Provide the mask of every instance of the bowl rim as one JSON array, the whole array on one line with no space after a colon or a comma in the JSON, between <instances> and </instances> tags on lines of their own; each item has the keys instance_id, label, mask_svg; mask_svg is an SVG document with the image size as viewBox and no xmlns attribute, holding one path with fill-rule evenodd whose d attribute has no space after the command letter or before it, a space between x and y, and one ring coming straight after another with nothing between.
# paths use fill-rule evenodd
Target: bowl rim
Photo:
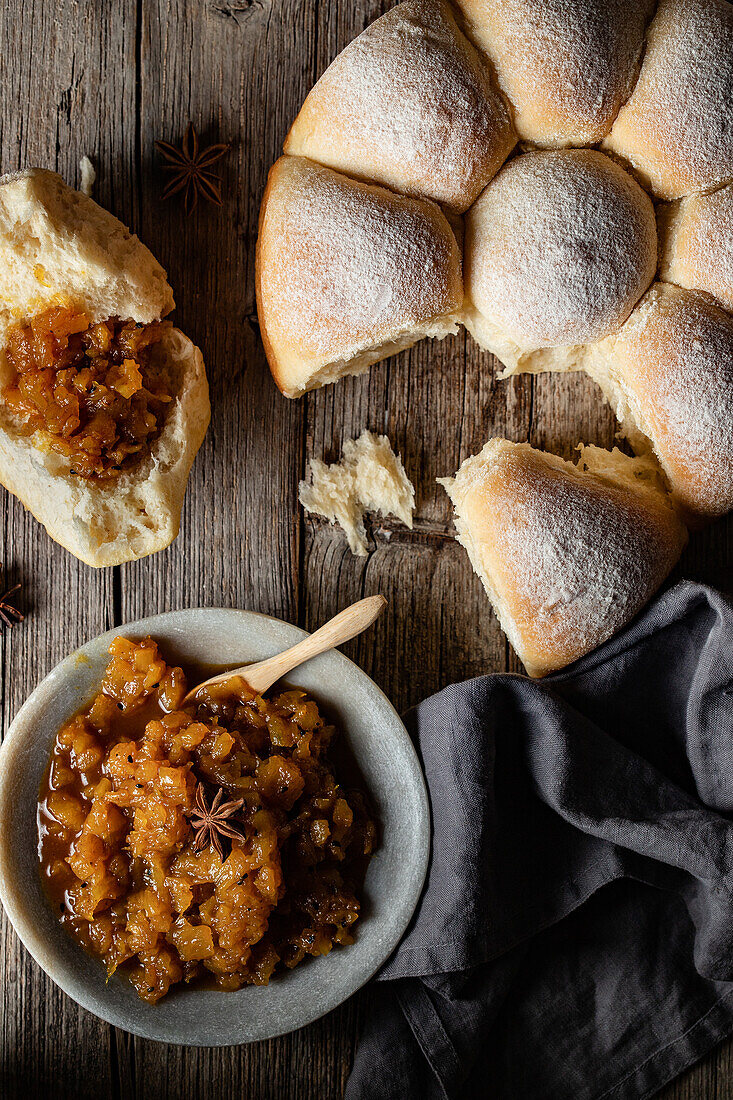
<instances>
[{"instance_id":1,"label":"bowl rim","mask_svg":"<svg viewBox=\"0 0 733 1100\"><path fill-rule=\"evenodd\" d=\"M44 947L45 942L22 911L10 884L10 863L4 822L12 816L13 758L20 751L24 726L36 710L52 698L58 684L88 658L88 652L126 633L134 636L155 635L155 626L182 614L204 613L208 616L255 619L284 628L293 635L287 646L309 635L307 631L278 617L246 609L226 607L192 607L166 611L120 624L90 639L65 657L37 684L15 715L0 746L0 902L16 935L35 962L61 990L80 1006L111 1025L146 1039L176 1045L211 1047L242 1045L289 1034L321 1018L341 1005L368 982L392 954L401 941L418 905L427 876L431 842L431 811L423 770L413 742L400 716L385 693L360 666L336 649L312 659L312 663L334 659L347 665L396 721L391 735L408 759L411 768L410 781L417 817L414 866L418 870L405 892L400 917L374 957L345 983L341 991L313 1009L304 1011L298 1021L276 1029L266 1027L246 1038L196 1041L187 1037L177 1038L168 1033L156 1035L154 1026L131 1027L129 1021L121 1022L117 1011L98 1001L81 974L76 981L59 972L61 965ZM59 935L72 939L57 921ZM187 996L206 991L182 991ZM48 733L49 743L56 733L55 729Z\"/></svg>"}]
</instances>

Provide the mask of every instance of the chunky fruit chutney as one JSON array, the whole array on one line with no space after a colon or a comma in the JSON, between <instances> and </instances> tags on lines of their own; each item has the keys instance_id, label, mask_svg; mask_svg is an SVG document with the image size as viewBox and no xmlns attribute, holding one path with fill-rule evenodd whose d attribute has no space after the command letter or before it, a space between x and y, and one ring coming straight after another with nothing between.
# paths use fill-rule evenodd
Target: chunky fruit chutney
<instances>
[{"instance_id":1,"label":"chunky fruit chutney","mask_svg":"<svg viewBox=\"0 0 733 1100\"><path fill-rule=\"evenodd\" d=\"M335 731L325 723L315 702L299 691L287 690L270 699L248 693L217 695L183 706L187 686L183 669L168 665L151 637L137 643L118 637L110 647L111 657L99 695L58 732L38 802L39 856L44 886L60 920L81 945L104 959L109 976L122 966L142 999L156 1003L176 983L207 977L226 990L267 983L277 966L294 967L307 955L325 955L335 945L351 944L360 909L356 888L375 843L375 828L359 792L344 792L335 777L327 754Z\"/></svg>"},{"instance_id":2,"label":"chunky fruit chutney","mask_svg":"<svg viewBox=\"0 0 733 1100\"><path fill-rule=\"evenodd\" d=\"M172 398L166 372L155 349L169 322L141 325L112 318L92 325L84 312L63 305L49 309L11 331L5 353L13 377L1 395L6 408L14 414L25 435L37 434L34 442L67 458L72 472L82 477L100 479L113 477L136 460L159 435Z\"/></svg>"}]
</instances>

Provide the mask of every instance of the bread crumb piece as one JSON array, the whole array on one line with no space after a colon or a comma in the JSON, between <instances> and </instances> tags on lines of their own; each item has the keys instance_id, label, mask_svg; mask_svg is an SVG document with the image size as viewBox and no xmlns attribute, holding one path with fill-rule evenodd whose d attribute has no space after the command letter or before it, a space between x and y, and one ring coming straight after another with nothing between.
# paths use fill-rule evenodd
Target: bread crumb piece
<instances>
[{"instance_id":1,"label":"bread crumb piece","mask_svg":"<svg viewBox=\"0 0 733 1100\"><path fill-rule=\"evenodd\" d=\"M92 191L96 178L96 172L93 163L89 157L85 155L81 158L80 163L81 178L80 191L88 197L91 197Z\"/></svg>"},{"instance_id":2,"label":"bread crumb piece","mask_svg":"<svg viewBox=\"0 0 733 1100\"><path fill-rule=\"evenodd\" d=\"M299 483L299 499L306 511L322 515L345 530L351 552L358 556L367 556L368 548L364 517L366 510L394 516L412 530L416 491L407 476L400 456L395 454L387 437L364 431L358 439L345 441L340 462L329 465L315 458L309 461L310 482L304 480Z\"/></svg>"}]
</instances>

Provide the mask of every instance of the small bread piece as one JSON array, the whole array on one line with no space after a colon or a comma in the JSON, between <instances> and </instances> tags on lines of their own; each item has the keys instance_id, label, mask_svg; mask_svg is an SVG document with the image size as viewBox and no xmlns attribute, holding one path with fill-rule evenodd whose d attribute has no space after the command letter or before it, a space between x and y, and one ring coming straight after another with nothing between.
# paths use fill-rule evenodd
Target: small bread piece
<instances>
[{"instance_id":1,"label":"small bread piece","mask_svg":"<svg viewBox=\"0 0 733 1100\"><path fill-rule=\"evenodd\" d=\"M285 141L284 152L307 157L356 177L381 184L410 195L434 200L461 214L472 203L509 154L516 141L509 113L492 81L488 67L459 29L446 0L406 0L378 19L342 51L311 90Z\"/></svg>"},{"instance_id":2,"label":"small bread piece","mask_svg":"<svg viewBox=\"0 0 733 1100\"><path fill-rule=\"evenodd\" d=\"M281 157L271 169L261 209L256 265L257 299L262 338L275 382L286 396L295 397L346 375L361 373L372 364L410 346L426 336L443 337L456 331L463 300L460 252L453 231L440 209L432 203L397 195L385 189L359 182L303 158Z\"/></svg>"},{"instance_id":3,"label":"small bread piece","mask_svg":"<svg viewBox=\"0 0 733 1100\"><path fill-rule=\"evenodd\" d=\"M630 621L659 587L676 562L686 541L686 532L668 498L657 486L650 462L595 448L585 448L579 466L526 445L492 438L479 454L464 461L455 478L441 479L454 504L457 534L486 590L501 625L530 676L540 677L566 666L593 649Z\"/></svg>"},{"instance_id":4,"label":"small bread piece","mask_svg":"<svg viewBox=\"0 0 733 1100\"><path fill-rule=\"evenodd\" d=\"M710 194L695 195L658 208L658 225L660 240L660 278L686 288L704 290L716 297L726 309L733 311L733 186L728 186Z\"/></svg>"},{"instance_id":5,"label":"small bread piece","mask_svg":"<svg viewBox=\"0 0 733 1100\"><path fill-rule=\"evenodd\" d=\"M365 511L373 511L395 516L411 530L415 503L415 491L405 472L400 456L395 454L387 437L364 431L358 439L345 441L340 462L328 465L317 459L310 460L309 469L311 481L301 481L299 487L299 499L306 511L321 514L346 532L350 549L356 556L367 556L368 544L363 520Z\"/></svg>"},{"instance_id":6,"label":"small bread piece","mask_svg":"<svg viewBox=\"0 0 733 1100\"><path fill-rule=\"evenodd\" d=\"M599 143L608 132L621 105L632 90L643 45L645 27L653 9L653 0L456 0L470 36L492 61L501 87L514 108L514 123L520 138L543 148Z\"/></svg>"},{"instance_id":7,"label":"small bread piece","mask_svg":"<svg viewBox=\"0 0 733 1100\"><path fill-rule=\"evenodd\" d=\"M642 300L620 332L594 346L588 370L603 389L635 451L653 450L663 469L673 493L691 522L721 515L733 509L733 319L708 294L681 289L670 284L656 283Z\"/></svg>"},{"instance_id":8,"label":"small bread piece","mask_svg":"<svg viewBox=\"0 0 733 1100\"><path fill-rule=\"evenodd\" d=\"M167 328L155 350L167 372L172 400L159 435L138 462L105 481L76 476L63 456L39 445L0 399L0 482L20 499L56 541L89 565L101 567L136 559L166 547L176 536L189 469L206 432L210 414L207 380L200 352L179 330ZM55 173L35 169L0 178L0 386L3 390L12 378L5 350L9 332L53 306L71 305L82 310L93 324L114 317L147 325L168 312L175 305L164 271L148 250L113 216L84 195L68 187Z\"/></svg>"},{"instance_id":9,"label":"small bread piece","mask_svg":"<svg viewBox=\"0 0 733 1100\"><path fill-rule=\"evenodd\" d=\"M696 191L714 188L733 180L733 126L730 119L733 100L733 5L726 0L661 0L647 34L647 44L639 78L632 94L620 111L604 146L631 162L643 184L661 199L676 199Z\"/></svg>"},{"instance_id":10,"label":"small bread piece","mask_svg":"<svg viewBox=\"0 0 733 1100\"><path fill-rule=\"evenodd\" d=\"M651 200L622 168L595 150L562 150L528 153L509 162L492 181L466 216L465 250L466 324L477 341L500 358L511 374L516 370L558 369L579 366L580 346L618 330L654 277L657 259L656 223Z\"/></svg>"}]
</instances>

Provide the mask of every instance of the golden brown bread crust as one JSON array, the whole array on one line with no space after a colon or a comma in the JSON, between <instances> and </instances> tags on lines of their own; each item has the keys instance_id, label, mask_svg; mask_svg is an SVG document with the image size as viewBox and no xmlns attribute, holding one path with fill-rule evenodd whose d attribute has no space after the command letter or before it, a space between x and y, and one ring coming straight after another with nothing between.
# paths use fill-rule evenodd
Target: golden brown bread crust
<instances>
[{"instance_id":1,"label":"golden brown bread crust","mask_svg":"<svg viewBox=\"0 0 733 1100\"><path fill-rule=\"evenodd\" d=\"M676 199L691 193L714 188L733 180L733 127L730 122L733 99L733 5L726 0L660 0L647 35L646 49L639 77L632 94L619 113L604 146L632 164L643 184L661 199Z\"/></svg>"},{"instance_id":2,"label":"golden brown bread crust","mask_svg":"<svg viewBox=\"0 0 733 1100\"><path fill-rule=\"evenodd\" d=\"M489 68L458 28L447 0L406 0L375 21L337 56L307 97L285 141L284 153L307 157L352 176L381 184L406 194L431 199L461 214L476 198L512 150L516 140L508 110L492 82Z\"/></svg>"},{"instance_id":3,"label":"golden brown bread crust","mask_svg":"<svg viewBox=\"0 0 733 1100\"><path fill-rule=\"evenodd\" d=\"M39 448L0 401L0 482L20 499L56 541L89 565L101 567L136 559L166 547L176 537L189 470L206 432L210 415L208 388L201 352L179 330L165 332L155 351L164 358L172 400L159 436L141 460L104 483L73 474L67 461L53 451ZM32 169L0 179L0 390L8 381L4 349L8 330L57 304L80 308L93 323L115 317L147 324L170 310L175 303L163 269L141 242L117 219L86 196L68 187L55 173Z\"/></svg>"},{"instance_id":4,"label":"golden brown bread crust","mask_svg":"<svg viewBox=\"0 0 733 1100\"><path fill-rule=\"evenodd\" d=\"M530 676L540 677L564 667L602 643L634 617L670 572L685 544L686 532L665 494L656 486L645 461L588 447L584 467L505 439L492 439L477 456L465 461L455 478L442 481L454 502L457 533L486 589L501 624Z\"/></svg>"},{"instance_id":5,"label":"golden brown bread crust","mask_svg":"<svg viewBox=\"0 0 733 1100\"><path fill-rule=\"evenodd\" d=\"M509 369L515 367L523 354L540 348L580 345L601 338L619 328L654 277L657 257L656 225L652 201L621 167L596 150L535 151L514 158L498 173L466 216L464 273L466 290L468 327L481 344L499 356Z\"/></svg>"},{"instance_id":6,"label":"golden brown bread crust","mask_svg":"<svg viewBox=\"0 0 733 1100\"><path fill-rule=\"evenodd\" d=\"M304 158L281 157L271 169L261 209L256 262L257 303L262 336L273 377L284 395L293 397L347 374L360 373L368 366L427 335L443 336L456 330L463 297L460 251L449 223L436 204L411 198L353 180Z\"/></svg>"},{"instance_id":7,"label":"golden brown bread crust","mask_svg":"<svg viewBox=\"0 0 733 1100\"><path fill-rule=\"evenodd\" d=\"M710 194L694 195L673 203L661 205L658 209L660 259L659 278L686 288L708 291L729 311L733 311L733 184Z\"/></svg>"},{"instance_id":8,"label":"golden brown bread crust","mask_svg":"<svg viewBox=\"0 0 733 1100\"><path fill-rule=\"evenodd\" d=\"M620 107L632 89L643 44L645 26L653 11L653 0L455 0L470 37L490 59L498 75L499 85L512 105L516 129L521 139L545 148L596 144L607 134Z\"/></svg>"},{"instance_id":9,"label":"golden brown bread crust","mask_svg":"<svg viewBox=\"0 0 733 1100\"><path fill-rule=\"evenodd\" d=\"M189 472L206 433L210 418L208 386L201 352L178 329L166 333L160 343L169 372L173 400L160 435L140 462L111 481L101 482L69 475L68 467L52 452L39 450L28 436L19 435L7 417L0 411L0 483L13 493L44 527L55 541L88 565L98 568L117 565L144 557L167 547L178 535L181 511Z\"/></svg>"},{"instance_id":10,"label":"golden brown bread crust","mask_svg":"<svg viewBox=\"0 0 733 1100\"><path fill-rule=\"evenodd\" d=\"M733 320L709 295L657 282L641 301L620 332L595 346L589 371L605 391L635 449L653 448L674 494L690 520L711 518L733 509Z\"/></svg>"}]
</instances>

